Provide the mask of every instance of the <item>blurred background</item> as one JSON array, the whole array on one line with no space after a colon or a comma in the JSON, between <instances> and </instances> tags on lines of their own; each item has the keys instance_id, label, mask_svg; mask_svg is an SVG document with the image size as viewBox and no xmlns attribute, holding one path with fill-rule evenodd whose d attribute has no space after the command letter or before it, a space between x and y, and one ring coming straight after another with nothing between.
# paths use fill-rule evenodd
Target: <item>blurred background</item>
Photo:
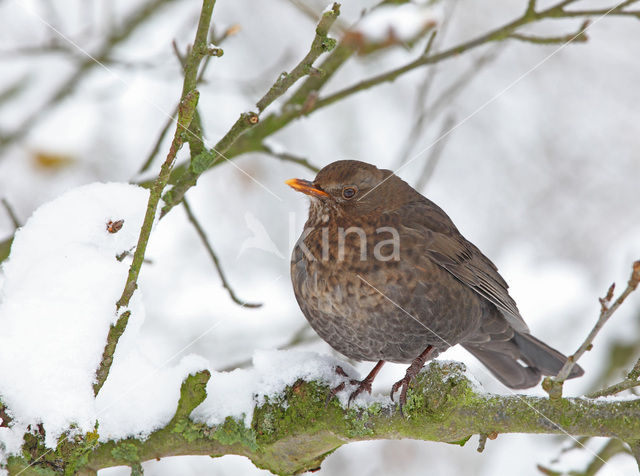
<instances>
[{"instance_id":1,"label":"blurred background","mask_svg":"<svg viewBox=\"0 0 640 476\"><path fill-rule=\"evenodd\" d=\"M349 97L289 125L269 139L272 150L301 157L318 167L345 158L362 160L393 170L446 210L462 232L497 264L533 333L566 354L576 351L600 312L599 299L614 280L622 291L634 259L640 258L640 62L640 22L611 15L593 20L585 43L540 45L515 40L489 44ZM202 2L182 0L119 1L101 0L0 0L0 199L0 241L12 236L16 222L24 223L36 207L71 188L91 182L136 181L181 93L182 71L173 49L183 51L193 38ZM294 345L322 353L334 352L311 332L295 301L289 279L289 255L306 219L307 201L282 183L288 177L313 178L314 171L262 152L243 155L203 175L187 196L239 299L263 303L261 309L245 309L231 301L183 208L178 206L158 224L150 243L140 285L147 312L140 345L159 365L213 326L187 350L205 356L215 370L229 370L248 363L254 350ZM218 0L212 19L225 56L212 59L199 87L204 136L213 145L243 112L251 110L282 71L289 70L307 53L318 18L328 0ZM405 441L362 442L341 447L325 461L320 474L489 475L505 470L522 475L540 474L537 464L560 471L583 471L608 440L592 439L584 449L570 449L575 442L558 436L501 435L478 454L476 435L463 448L440 443ZM594 348L582 360L586 376L565 386L567 394L578 395L621 379L640 355L640 299L633 295L597 338ZM431 6L440 28L432 48L442 50L480 35L521 15L527 2L451 0ZM325 94L413 60L425 46L426 38L412 46L399 45L349 60L327 85ZM169 458L144 464L145 474L266 474L241 456ZM471 355L454 348L439 358L463 360L488 392L509 393ZM577 31L582 19L544 21L525 30L532 35L560 36ZM333 34L337 37L378 1L346 1ZM638 466L629 455L615 455L598 475L633 474ZM387 365L374 384L374 392L388 392L390 385L404 374L405 366ZM158 172L174 129L172 125L145 177ZM575 8L609 8L615 3L579 2ZM100 471L101 475L129 474L128 467ZM356 365L364 376L372 366L371 362ZM543 395L539 387L526 392Z\"/></svg>"}]
</instances>

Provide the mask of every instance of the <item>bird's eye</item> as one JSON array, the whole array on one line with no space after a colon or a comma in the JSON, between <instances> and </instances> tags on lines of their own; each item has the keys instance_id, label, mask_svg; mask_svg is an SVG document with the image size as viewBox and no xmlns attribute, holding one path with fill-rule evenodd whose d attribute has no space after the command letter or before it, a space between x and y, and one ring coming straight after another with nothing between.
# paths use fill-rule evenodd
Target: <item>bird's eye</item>
<instances>
[{"instance_id":1,"label":"bird's eye","mask_svg":"<svg viewBox=\"0 0 640 476\"><path fill-rule=\"evenodd\" d=\"M357 191L357 187L353 186L347 186L342 189L342 196L346 199L350 199L354 197L356 195Z\"/></svg>"}]
</instances>

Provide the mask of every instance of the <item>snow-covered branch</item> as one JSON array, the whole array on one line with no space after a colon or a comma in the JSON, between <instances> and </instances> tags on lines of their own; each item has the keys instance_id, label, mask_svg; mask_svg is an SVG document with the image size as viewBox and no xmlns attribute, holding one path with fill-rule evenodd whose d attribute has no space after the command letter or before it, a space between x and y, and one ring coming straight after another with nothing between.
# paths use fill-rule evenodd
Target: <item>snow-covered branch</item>
<instances>
[{"instance_id":1,"label":"snow-covered branch","mask_svg":"<svg viewBox=\"0 0 640 476\"><path fill-rule=\"evenodd\" d=\"M478 390L465 374L465 366L459 363L435 361L426 367L412 386L403 417L394 405L377 402L346 409L336 400L325 406L329 388L326 382L300 379L280 392L269 396L253 410L253 417L248 426L232 414L222 419L223 423L211 426L189 415L206 398L205 387L210 377L209 372L203 371L188 377L183 384L177 410L169 423L146 438L130 438L118 441L97 442L100 428L82 438L70 439L58 447L55 453L58 468L49 457L36 461L25 455L36 455L44 449L38 436L26 438L23 455L10 458L8 468L11 474L56 474L64 470L92 474L99 469L119 465L139 466L142 461L176 455L197 454L217 456L232 454L245 456L258 466L278 474L294 474L318 468L326 456L342 445L363 440L408 438L464 445L474 434L537 433L579 436L605 436L628 440L640 440L640 400L566 398L556 401L540 397L521 395L506 396L486 394Z\"/></svg>"}]
</instances>

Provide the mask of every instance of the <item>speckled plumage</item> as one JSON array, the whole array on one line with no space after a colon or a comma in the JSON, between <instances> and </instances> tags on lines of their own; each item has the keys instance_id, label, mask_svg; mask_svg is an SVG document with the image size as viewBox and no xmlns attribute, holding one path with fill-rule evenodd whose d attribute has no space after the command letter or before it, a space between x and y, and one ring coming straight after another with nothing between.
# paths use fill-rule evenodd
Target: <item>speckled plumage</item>
<instances>
[{"instance_id":1,"label":"speckled plumage","mask_svg":"<svg viewBox=\"0 0 640 476\"><path fill-rule=\"evenodd\" d=\"M311 196L309 219L292 255L291 272L295 295L303 313L316 332L333 347L346 356L358 360L411 363L429 346L433 347L430 358L456 344L461 344L487 366L496 377L511 388L525 388L535 385L543 374L555 374L567 358L531 336L529 331L494 264L462 236L448 216L436 205L389 171L359 161L337 161L321 170L313 182L293 180L291 186ZM345 188L355 188L356 194L348 199L343 196ZM391 230L397 230L398 246L394 249ZM571 377L581 375L583 370L576 366Z\"/></svg>"}]
</instances>

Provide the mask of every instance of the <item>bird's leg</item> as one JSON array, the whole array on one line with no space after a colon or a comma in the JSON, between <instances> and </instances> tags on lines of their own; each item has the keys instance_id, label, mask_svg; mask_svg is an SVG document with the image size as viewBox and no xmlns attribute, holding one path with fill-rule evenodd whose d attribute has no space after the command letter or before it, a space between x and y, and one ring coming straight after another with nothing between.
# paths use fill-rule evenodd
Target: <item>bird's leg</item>
<instances>
[{"instance_id":1,"label":"bird's leg","mask_svg":"<svg viewBox=\"0 0 640 476\"><path fill-rule=\"evenodd\" d=\"M394 394L401 388L400 396L399 400L400 410L402 414L402 408L406 402L406 396L409 384L422 368L434 350L433 346L429 345L417 358L415 358L406 371L405 377L395 383L392 387L390 396L392 401L394 400Z\"/></svg>"},{"instance_id":2,"label":"bird's leg","mask_svg":"<svg viewBox=\"0 0 640 476\"><path fill-rule=\"evenodd\" d=\"M358 388L350 395L347 406L349 406L352 400L364 390L371 394L371 384L382 367L384 363L381 359L375 366L369 374L361 381L349 378L345 371L340 366L336 366L335 371L338 375L348 378L351 385L358 385ZM325 405L326 406L334 396L345 388L345 382L342 382L331 390L327 398Z\"/></svg>"},{"instance_id":3,"label":"bird's leg","mask_svg":"<svg viewBox=\"0 0 640 476\"><path fill-rule=\"evenodd\" d=\"M365 391L371 395L372 383L382 367L386 361L380 360L374 367L366 377L360 382L358 382L358 386L355 391L350 394L347 407L349 407L351 403L358 395L364 391Z\"/></svg>"}]
</instances>

